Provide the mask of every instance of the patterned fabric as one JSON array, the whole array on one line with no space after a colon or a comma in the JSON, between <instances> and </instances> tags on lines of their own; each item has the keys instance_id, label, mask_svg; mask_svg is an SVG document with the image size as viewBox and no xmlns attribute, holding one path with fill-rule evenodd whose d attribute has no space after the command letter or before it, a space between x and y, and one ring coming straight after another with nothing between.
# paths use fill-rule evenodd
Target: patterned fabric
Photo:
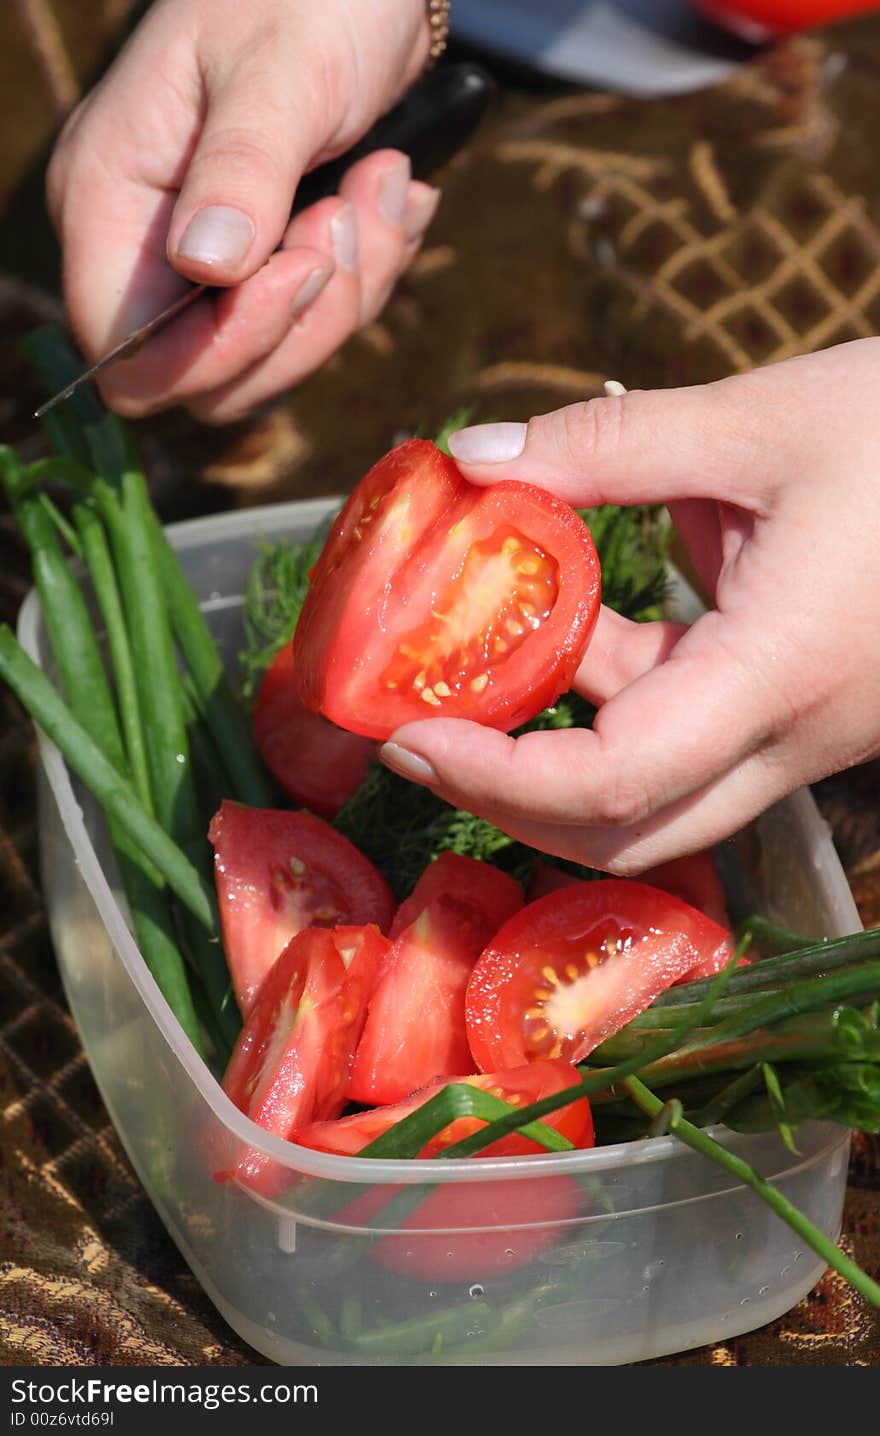
<instances>
[{"instance_id":1,"label":"patterned fabric","mask_svg":"<svg viewBox=\"0 0 880 1436\"><path fill-rule=\"evenodd\" d=\"M607 376L638 386L700 381L880 329L880 191L873 140L880 117L880 22L876 18L782 46L717 90L653 105L595 93L534 94L508 84L493 120L445 177L442 213L424 251L382 317L289 399L233 431L204 431L177 414L139 427L156 499L167 516L345 489L402 429L434 427L461 404L476 402L483 417L518 418L597 391ZM0 1359L7 1364L108 1363L241 1365L257 1359L216 1314L166 1235L128 1165L91 1078L58 984L36 875L33 737L17 707L3 694L0 733L0 1212ZM797 1309L762 1331L658 1365L875 1365L880 1358L880 1323L838 1278L827 1277ZM819 792L866 922L880 923L880 773L874 764L828 782ZM0 275L0 367L13 380L7 432L34 454L32 385L22 372L11 341L54 306L49 294ZM880 1141L861 1138L854 1147L843 1246L874 1274L880 1265ZM0 607L11 619L26 587L26 558L11 523L0 522Z\"/></svg>"}]
</instances>

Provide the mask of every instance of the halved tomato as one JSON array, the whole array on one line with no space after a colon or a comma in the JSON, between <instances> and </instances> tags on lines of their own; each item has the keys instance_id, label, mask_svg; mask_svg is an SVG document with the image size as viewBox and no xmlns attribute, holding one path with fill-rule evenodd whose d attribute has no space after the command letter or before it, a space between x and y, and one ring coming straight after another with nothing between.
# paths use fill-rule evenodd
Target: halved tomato
<instances>
[{"instance_id":1,"label":"halved tomato","mask_svg":"<svg viewBox=\"0 0 880 1436\"><path fill-rule=\"evenodd\" d=\"M366 1111L332 1121L315 1123L296 1131L292 1139L301 1145L325 1152L354 1155L397 1123L423 1105L451 1082L463 1082L489 1092L516 1106L524 1106L577 1084L580 1076L574 1067L563 1061L538 1061L517 1069L488 1075L445 1078L431 1084L405 1102ZM589 1101L582 1098L548 1115L544 1121L568 1138L576 1149L594 1146L593 1121ZM485 1126L480 1119L465 1116L450 1123L418 1155L428 1159ZM490 1145L479 1155L488 1157L519 1156L542 1152L541 1146L516 1132Z\"/></svg>"},{"instance_id":2,"label":"halved tomato","mask_svg":"<svg viewBox=\"0 0 880 1436\"><path fill-rule=\"evenodd\" d=\"M363 783L374 752L373 742L338 727L303 707L296 694L293 681L292 641L281 649L264 675L253 712L252 733L263 759L285 793L297 803L327 819L332 819Z\"/></svg>"},{"instance_id":3,"label":"halved tomato","mask_svg":"<svg viewBox=\"0 0 880 1436\"><path fill-rule=\"evenodd\" d=\"M345 1103L352 1060L367 1011L367 999L389 944L374 925L328 929L311 928L296 934L272 968L242 1029L223 1079L223 1087L235 1105L265 1130L287 1140L298 1126L338 1115ZM237 1165L237 1175L267 1195L273 1194L285 1174L262 1154L248 1150Z\"/></svg>"},{"instance_id":4,"label":"halved tomato","mask_svg":"<svg viewBox=\"0 0 880 1436\"><path fill-rule=\"evenodd\" d=\"M389 935L394 939L415 920L433 898L445 895L472 905L481 916L488 938L524 904L522 889L515 880L491 864L445 850L437 856L423 872L411 894L399 907L392 923Z\"/></svg>"},{"instance_id":5,"label":"halved tomato","mask_svg":"<svg viewBox=\"0 0 880 1436\"><path fill-rule=\"evenodd\" d=\"M465 482L453 462L426 440L408 440L379 462L356 488L336 522L316 567L294 639L295 684L302 703L340 726L372 738L385 739L405 721L432 716L466 717L506 731L534 716L569 687L599 614L600 568L588 530L570 506L547 493L513 481L482 490Z\"/></svg>"},{"instance_id":6,"label":"halved tomato","mask_svg":"<svg viewBox=\"0 0 880 1436\"><path fill-rule=\"evenodd\" d=\"M549 1057L576 1063L650 1004L657 995L696 966L715 957L721 948L729 957L729 934L705 915L663 891L626 878L581 883L552 893L526 906L501 928L474 968L466 996L467 1030L473 1057L482 1071L494 1071Z\"/></svg>"},{"instance_id":7,"label":"halved tomato","mask_svg":"<svg viewBox=\"0 0 880 1436\"><path fill-rule=\"evenodd\" d=\"M293 936L304 928L372 924L387 932L396 907L384 878L348 840L319 818L307 813L253 808L225 800L211 822L208 835L215 848L215 877L226 953L236 997L242 1013L246 1017L264 979Z\"/></svg>"}]
</instances>

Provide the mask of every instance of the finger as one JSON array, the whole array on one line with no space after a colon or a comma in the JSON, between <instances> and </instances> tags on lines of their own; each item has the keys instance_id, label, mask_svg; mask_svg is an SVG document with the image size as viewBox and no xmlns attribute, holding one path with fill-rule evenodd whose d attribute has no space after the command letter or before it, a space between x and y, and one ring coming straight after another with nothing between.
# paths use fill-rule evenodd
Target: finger
<instances>
[{"instance_id":1,"label":"finger","mask_svg":"<svg viewBox=\"0 0 880 1436\"><path fill-rule=\"evenodd\" d=\"M415 212L421 236L437 206L438 192L429 191L434 200L425 202L420 213L418 191L414 206L410 203L411 167L409 158L396 151L386 150L367 157L346 172L339 193L353 204L357 212L359 241L358 268L361 287L360 324L365 324L373 320L382 310L407 261L407 251L410 240L407 225L407 212Z\"/></svg>"},{"instance_id":2,"label":"finger","mask_svg":"<svg viewBox=\"0 0 880 1436\"><path fill-rule=\"evenodd\" d=\"M596 705L604 704L622 689L665 661L688 630L687 625L664 621L639 623L628 620L603 604L586 653L575 676L573 686L577 692Z\"/></svg>"},{"instance_id":3,"label":"finger","mask_svg":"<svg viewBox=\"0 0 880 1436\"><path fill-rule=\"evenodd\" d=\"M702 497L720 498L759 510L777 476L790 471L781 448L784 412L790 407L790 383L786 378L762 379L768 370L698 387L663 391L637 391L590 400L530 419L528 424L503 423L471 426L449 436L450 450L467 477L474 483L493 483L501 479L516 479L545 487L576 506L616 503L663 502Z\"/></svg>"},{"instance_id":4,"label":"finger","mask_svg":"<svg viewBox=\"0 0 880 1436\"><path fill-rule=\"evenodd\" d=\"M225 384L278 347L295 322L331 279L335 266L330 258L314 248L301 247L273 255L264 267L242 285L202 299L154 337L133 359L115 364L100 377L99 384L106 404L128 417L139 417L190 399Z\"/></svg>"},{"instance_id":5,"label":"finger","mask_svg":"<svg viewBox=\"0 0 880 1436\"><path fill-rule=\"evenodd\" d=\"M173 209L167 240L167 259L182 274L195 281L221 285L239 283L257 270L279 245L288 222L296 184L313 155L320 149L324 137L316 132L314 116L324 109L308 102L308 72L301 73L299 84L291 84L287 74L260 45L248 48L227 73L220 66L209 67L207 110Z\"/></svg>"},{"instance_id":6,"label":"finger","mask_svg":"<svg viewBox=\"0 0 880 1436\"><path fill-rule=\"evenodd\" d=\"M358 263L359 241L356 210L343 198L330 198L310 207L292 221L285 236L284 249L309 247L331 253L336 266L333 275L317 298L296 318L280 343L264 358L240 372L228 382L200 395L187 405L195 417L208 424L230 423L244 416L258 404L300 382L329 358L358 326L361 302Z\"/></svg>"},{"instance_id":7,"label":"finger","mask_svg":"<svg viewBox=\"0 0 880 1436\"><path fill-rule=\"evenodd\" d=\"M792 767L775 761L771 749L753 754L692 795L662 809L646 822L622 827L612 826L572 827L510 818L506 813L480 806L470 809L517 840L539 851L620 876L634 877L663 862L707 849L745 827L776 801L817 776L798 765Z\"/></svg>"}]
</instances>

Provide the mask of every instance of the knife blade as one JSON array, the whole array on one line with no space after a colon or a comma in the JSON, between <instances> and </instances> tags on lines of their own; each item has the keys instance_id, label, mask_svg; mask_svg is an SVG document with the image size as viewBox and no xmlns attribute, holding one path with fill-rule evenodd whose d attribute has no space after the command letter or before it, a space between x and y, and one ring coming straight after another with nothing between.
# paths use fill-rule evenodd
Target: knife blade
<instances>
[{"instance_id":1,"label":"knife blade","mask_svg":"<svg viewBox=\"0 0 880 1436\"><path fill-rule=\"evenodd\" d=\"M335 194L346 169L367 155L384 148L396 148L409 156L414 178L425 178L455 156L474 133L484 115L495 86L487 71L470 61L441 67L420 81L348 151L303 176L298 186L291 213L292 217L320 199ZM39 419L56 405L72 396L79 387L116 362L133 356L149 338L205 294L216 287L198 283L128 335L34 412Z\"/></svg>"}]
</instances>

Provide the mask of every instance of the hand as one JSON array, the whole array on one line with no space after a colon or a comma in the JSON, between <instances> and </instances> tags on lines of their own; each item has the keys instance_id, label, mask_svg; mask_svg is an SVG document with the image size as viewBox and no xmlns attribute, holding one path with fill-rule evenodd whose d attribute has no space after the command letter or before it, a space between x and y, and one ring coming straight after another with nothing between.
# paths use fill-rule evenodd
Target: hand
<instances>
[{"instance_id":1,"label":"hand","mask_svg":"<svg viewBox=\"0 0 880 1436\"><path fill-rule=\"evenodd\" d=\"M50 163L46 197L62 245L65 296L74 335L90 362L187 289L185 279L238 288L197 302L131 360L114 366L99 381L105 401L124 415L139 416L181 402L205 422L227 422L314 371L353 331L378 313L400 273L412 257L437 205L437 191L410 179L408 158L390 149L371 155L349 169L337 197L322 201L288 222L296 185L304 171L347 150L416 78L427 57L430 33L422 0L164 0L157 0L104 79L68 120Z\"/></svg>"},{"instance_id":2,"label":"hand","mask_svg":"<svg viewBox=\"0 0 880 1436\"><path fill-rule=\"evenodd\" d=\"M801 785L880 754L880 586L876 553L880 524L880 423L877 416L880 340L868 339L706 386L593 400L518 424L476 426L453 435L449 445L467 478L482 485L513 478L542 486L578 506L666 501L714 607L687 629L664 621L638 626L604 609L574 685L600 707L593 729L530 733L517 739L456 719L406 724L379 753L387 764L539 849L627 876L730 835L777 799Z\"/></svg>"}]
</instances>

